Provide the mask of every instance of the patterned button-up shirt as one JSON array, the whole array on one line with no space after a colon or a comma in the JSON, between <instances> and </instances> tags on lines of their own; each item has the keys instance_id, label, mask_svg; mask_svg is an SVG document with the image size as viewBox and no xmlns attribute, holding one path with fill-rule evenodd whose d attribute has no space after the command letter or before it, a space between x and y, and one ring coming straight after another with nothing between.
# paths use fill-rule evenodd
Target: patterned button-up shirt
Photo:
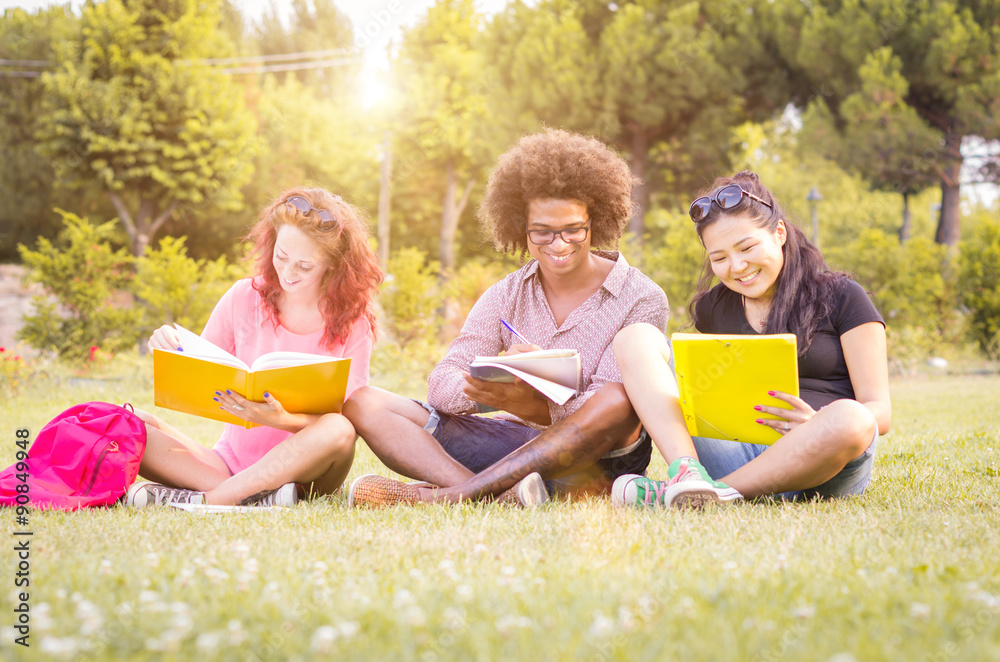
<instances>
[{"instance_id":1,"label":"patterned button-up shirt","mask_svg":"<svg viewBox=\"0 0 1000 662\"><path fill-rule=\"evenodd\" d=\"M615 261L614 265L601 287L557 326L542 287L537 261L533 260L489 288L471 310L459 336L452 342L445 358L436 366L429 379L428 403L437 409L452 414L475 413L475 403L462 391L470 362L477 356L495 356L520 342L499 321L505 319L526 338L544 349L575 349L580 353L582 370L581 392L561 406L548 402L552 424L568 417L605 384L622 381L611 342L617 332L629 324L645 322L665 331L669 311L666 296L660 287L634 267L630 267L623 256L616 252L595 251L597 255ZM537 428L541 427L502 411L495 417L518 422Z\"/></svg>"}]
</instances>

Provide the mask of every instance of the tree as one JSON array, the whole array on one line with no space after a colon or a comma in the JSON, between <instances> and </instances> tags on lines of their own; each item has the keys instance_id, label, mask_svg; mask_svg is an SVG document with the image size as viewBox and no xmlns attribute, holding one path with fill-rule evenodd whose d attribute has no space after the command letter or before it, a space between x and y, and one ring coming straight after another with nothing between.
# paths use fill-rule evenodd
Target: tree
<instances>
[{"instance_id":1,"label":"tree","mask_svg":"<svg viewBox=\"0 0 1000 662\"><path fill-rule=\"evenodd\" d=\"M345 13L338 8L332 0L292 0L290 22L287 30L277 11L277 5L273 4L257 28L257 43L263 55L283 55L308 52L321 54L315 58L333 65L326 67L311 67L273 74L282 82L294 78L313 89L319 97L335 100L345 87L360 71L361 61L355 48L351 22Z\"/></svg>"},{"instance_id":2,"label":"tree","mask_svg":"<svg viewBox=\"0 0 1000 662\"><path fill-rule=\"evenodd\" d=\"M261 207L282 189L306 183L313 183L325 187L355 204L370 208L375 199L378 179L377 149L378 137L366 121L364 109L356 105L339 103L319 95L316 90L292 78L280 83L269 77L261 87L254 104L260 127L261 146L256 161L255 175L251 185ZM341 91L346 97L355 91L345 85Z\"/></svg>"},{"instance_id":3,"label":"tree","mask_svg":"<svg viewBox=\"0 0 1000 662\"><path fill-rule=\"evenodd\" d=\"M933 153L939 145L939 137L905 101L909 86L901 72L901 60L886 47L869 54L859 69L860 89L845 98L840 108L840 124L822 98L813 99L803 119L803 142L849 170L860 174L874 190L892 191L901 194L903 200L902 221L899 232L899 242L907 241L912 231L909 198L936 182L936 175L929 161L913 158L913 154Z\"/></svg>"},{"instance_id":4,"label":"tree","mask_svg":"<svg viewBox=\"0 0 1000 662\"><path fill-rule=\"evenodd\" d=\"M218 3L210 0L110 0L84 6L79 30L55 46L57 68L43 77L46 94L46 113L38 132L41 152L53 160L56 176L63 185L76 189L96 180L105 190L130 238L133 255L142 255L156 232L181 206L235 208L241 205L240 187L250 174L250 159L253 149L253 121L243 106L242 90L233 80L197 63L196 59L225 54L228 47L218 30Z\"/></svg>"},{"instance_id":5,"label":"tree","mask_svg":"<svg viewBox=\"0 0 1000 662\"><path fill-rule=\"evenodd\" d=\"M17 244L34 242L37 236L55 237L62 225L61 220L52 211L52 207L66 204L54 190L54 173L50 160L37 153L34 135L42 115L43 90L38 78L20 75L24 73L35 74L43 70L39 64L53 59L52 44L71 28L76 20L66 7L53 7L32 15L20 9L8 10L0 17L0 59L16 63L0 68L0 200L5 201L0 207L0 261L17 258Z\"/></svg>"},{"instance_id":6,"label":"tree","mask_svg":"<svg viewBox=\"0 0 1000 662\"><path fill-rule=\"evenodd\" d=\"M963 302L970 311L969 322L970 334L983 351L995 359L1000 357L1000 222L994 218L974 228L972 236L961 242L958 279Z\"/></svg>"},{"instance_id":7,"label":"tree","mask_svg":"<svg viewBox=\"0 0 1000 662\"><path fill-rule=\"evenodd\" d=\"M808 3L788 1L776 4L774 24L784 37L777 40L787 67L796 71L801 84L795 94L800 101L821 96L840 128L852 122L850 99L872 81L873 58L881 58L891 76L900 76L906 85L896 84L896 91L906 90L895 111L900 118L916 115L924 125L919 132L933 131L938 144L929 151L921 138L907 150L905 140L893 142L893 150L906 150L896 160L911 164L913 171L933 170L942 192L941 212L936 234L937 242L953 246L961 239L959 206L964 142L978 138L988 142L1000 139L1000 125L995 121L1000 112L1000 4L995 0L940 0L935 2L901 3L890 0L818 0ZM978 163L978 180L1000 182L1000 154L989 154ZM901 190L907 190L904 173L899 181Z\"/></svg>"},{"instance_id":8,"label":"tree","mask_svg":"<svg viewBox=\"0 0 1000 662\"><path fill-rule=\"evenodd\" d=\"M484 79L482 54L475 46L480 32L481 17L475 12L473 0L440 0L429 11L424 21L406 34L396 66L395 79L401 82L399 93L405 101L396 138L398 159L394 168L393 181L405 200L405 191L435 192L441 202L438 250L442 271L447 274L455 268L455 248L460 219L467 208L474 188L486 167L492 163L496 151L489 125L488 84ZM407 214L406 203L396 206L401 214Z\"/></svg>"},{"instance_id":9,"label":"tree","mask_svg":"<svg viewBox=\"0 0 1000 662\"><path fill-rule=\"evenodd\" d=\"M492 22L487 60L494 63L515 118L536 117L541 122L600 136L630 155L633 173L643 182L636 189L636 212L628 229L639 239L645 232L645 214L656 191L690 191L716 171L727 168L731 129L751 115L767 115L779 107L781 81L768 81L770 88L750 89L749 82L764 82L768 52L758 35L760 16L755 3L636 0L629 2L546 0L532 8L518 1Z\"/></svg>"}]
</instances>

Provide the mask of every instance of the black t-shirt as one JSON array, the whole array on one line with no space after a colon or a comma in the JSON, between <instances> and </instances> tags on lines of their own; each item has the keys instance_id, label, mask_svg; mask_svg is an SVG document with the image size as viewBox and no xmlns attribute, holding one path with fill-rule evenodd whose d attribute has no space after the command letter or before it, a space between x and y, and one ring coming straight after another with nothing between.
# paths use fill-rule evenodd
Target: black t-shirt
<instances>
[{"instance_id":1,"label":"black t-shirt","mask_svg":"<svg viewBox=\"0 0 1000 662\"><path fill-rule=\"evenodd\" d=\"M838 399L855 397L839 336L864 323L878 322L884 325L884 321L862 287L848 277L841 277L834 282L835 302L832 314L820 322L808 351L798 358L800 397L816 410ZM703 333L759 335L746 319L741 295L718 283L696 306L697 319L696 328Z\"/></svg>"}]
</instances>

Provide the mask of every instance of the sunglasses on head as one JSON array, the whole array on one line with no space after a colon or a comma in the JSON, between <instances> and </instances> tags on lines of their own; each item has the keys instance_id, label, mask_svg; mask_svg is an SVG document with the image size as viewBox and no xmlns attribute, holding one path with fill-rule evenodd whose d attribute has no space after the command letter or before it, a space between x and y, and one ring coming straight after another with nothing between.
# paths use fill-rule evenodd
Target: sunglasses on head
<instances>
[{"instance_id":1,"label":"sunglasses on head","mask_svg":"<svg viewBox=\"0 0 1000 662\"><path fill-rule=\"evenodd\" d=\"M743 189L737 184L730 184L721 188L712 195L699 197L692 203L689 209L689 214L693 222L697 223L703 220L710 212L712 203L716 203L723 211L734 208L742 202L743 195L763 204L773 210L773 205Z\"/></svg>"},{"instance_id":2,"label":"sunglasses on head","mask_svg":"<svg viewBox=\"0 0 1000 662\"><path fill-rule=\"evenodd\" d=\"M315 212L320 220L319 229L323 231L329 231L339 226L339 219L331 211L315 208L305 197L299 196L292 196L283 201L287 206L292 208L305 215Z\"/></svg>"}]
</instances>

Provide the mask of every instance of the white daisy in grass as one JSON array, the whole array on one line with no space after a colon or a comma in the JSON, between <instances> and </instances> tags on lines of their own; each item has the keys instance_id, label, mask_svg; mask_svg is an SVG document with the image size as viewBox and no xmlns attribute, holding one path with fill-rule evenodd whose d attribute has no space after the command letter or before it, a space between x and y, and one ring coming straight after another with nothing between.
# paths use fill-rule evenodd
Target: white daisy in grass
<instances>
[{"instance_id":1,"label":"white daisy in grass","mask_svg":"<svg viewBox=\"0 0 1000 662\"><path fill-rule=\"evenodd\" d=\"M39 650L43 653L59 658L69 658L75 655L82 647L82 642L74 637L59 637L47 636L42 638L39 644Z\"/></svg>"},{"instance_id":2,"label":"white daisy in grass","mask_svg":"<svg viewBox=\"0 0 1000 662\"><path fill-rule=\"evenodd\" d=\"M246 638L246 632L241 622L237 619L233 619L228 622L227 627L228 642L232 646L237 646L243 643Z\"/></svg>"},{"instance_id":3,"label":"white daisy in grass","mask_svg":"<svg viewBox=\"0 0 1000 662\"><path fill-rule=\"evenodd\" d=\"M608 617L600 611L595 611L593 614L594 619L589 628L589 634L594 637L605 637L613 634L618 630L616 621Z\"/></svg>"}]
</instances>

